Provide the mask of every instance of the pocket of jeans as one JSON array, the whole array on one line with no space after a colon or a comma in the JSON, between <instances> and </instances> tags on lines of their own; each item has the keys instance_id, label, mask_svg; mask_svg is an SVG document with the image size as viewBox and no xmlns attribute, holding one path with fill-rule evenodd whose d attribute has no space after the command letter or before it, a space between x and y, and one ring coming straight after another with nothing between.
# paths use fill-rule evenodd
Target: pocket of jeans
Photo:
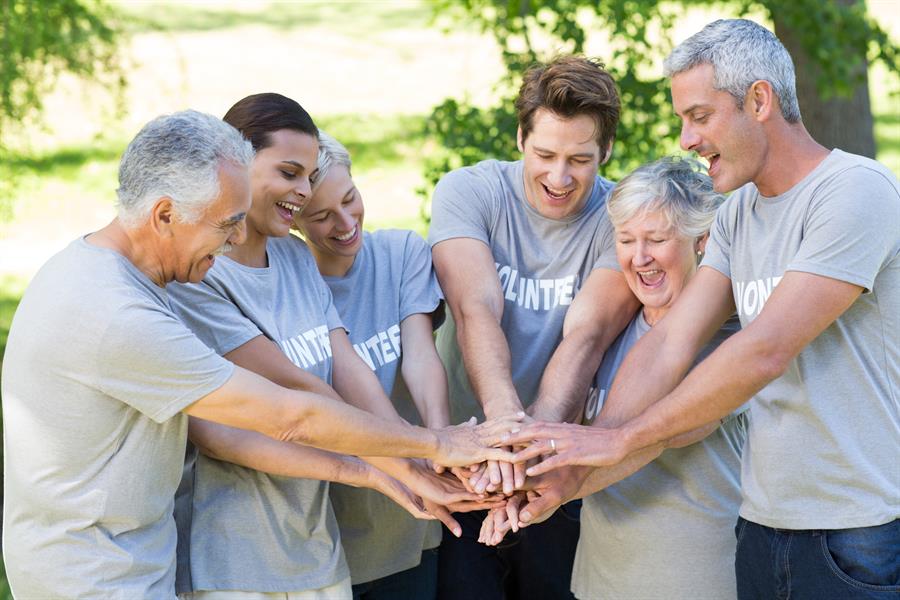
<instances>
[{"instance_id":1,"label":"pocket of jeans","mask_svg":"<svg viewBox=\"0 0 900 600\"><path fill-rule=\"evenodd\" d=\"M882 526L868 527L849 530L836 530L824 531L820 537L821 547L826 565L840 579L852 586L869 590L900 591L900 555L895 551L900 543L900 524L896 521Z\"/></svg>"},{"instance_id":2,"label":"pocket of jeans","mask_svg":"<svg viewBox=\"0 0 900 600\"><path fill-rule=\"evenodd\" d=\"M743 517L738 517L738 520L735 526L735 533L737 544L740 544L747 526L748 521L742 518Z\"/></svg>"}]
</instances>

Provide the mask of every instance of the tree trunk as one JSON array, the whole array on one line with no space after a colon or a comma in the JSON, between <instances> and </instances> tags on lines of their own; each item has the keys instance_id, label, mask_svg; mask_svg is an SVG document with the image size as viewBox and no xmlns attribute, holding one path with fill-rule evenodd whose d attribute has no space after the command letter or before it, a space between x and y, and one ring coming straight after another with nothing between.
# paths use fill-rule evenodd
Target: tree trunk
<instances>
[{"instance_id":1,"label":"tree trunk","mask_svg":"<svg viewBox=\"0 0 900 600\"><path fill-rule=\"evenodd\" d=\"M861 77L850 98L834 96L824 101L816 85L819 68L815 60L811 59L800 42L799 37L778 17L777 10L772 10L775 32L793 58L796 73L798 98L803 122L813 138L828 148L839 148L848 152L874 158L876 152L867 76L868 63L864 54L860 54L860 61L854 73ZM848 5L856 4L858 0L836 0L839 4Z\"/></svg>"}]
</instances>

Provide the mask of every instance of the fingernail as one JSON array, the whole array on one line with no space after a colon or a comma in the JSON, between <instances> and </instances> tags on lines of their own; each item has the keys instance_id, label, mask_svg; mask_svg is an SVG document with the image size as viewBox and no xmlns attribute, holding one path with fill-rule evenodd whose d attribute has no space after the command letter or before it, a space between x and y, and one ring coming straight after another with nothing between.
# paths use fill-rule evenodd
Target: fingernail
<instances>
[{"instance_id":1,"label":"fingernail","mask_svg":"<svg viewBox=\"0 0 900 600\"><path fill-rule=\"evenodd\" d=\"M520 521L525 522L530 521L531 517L530 513L524 511L519 515L520 517Z\"/></svg>"},{"instance_id":2,"label":"fingernail","mask_svg":"<svg viewBox=\"0 0 900 600\"><path fill-rule=\"evenodd\" d=\"M458 539L461 535L461 530L460 528L455 528L453 531L453 533Z\"/></svg>"},{"instance_id":3,"label":"fingernail","mask_svg":"<svg viewBox=\"0 0 900 600\"><path fill-rule=\"evenodd\" d=\"M533 476L534 474L534 470L533 468L530 468L526 469L526 474L530 476Z\"/></svg>"},{"instance_id":4,"label":"fingernail","mask_svg":"<svg viewBox=\"0 0 900 600\"><path fill-rule=\"evenodd\" d=\"M517 411L517 416L522 417L526 416L524 411L519 411L518 413Z\"/></svg>"}]
</instances>

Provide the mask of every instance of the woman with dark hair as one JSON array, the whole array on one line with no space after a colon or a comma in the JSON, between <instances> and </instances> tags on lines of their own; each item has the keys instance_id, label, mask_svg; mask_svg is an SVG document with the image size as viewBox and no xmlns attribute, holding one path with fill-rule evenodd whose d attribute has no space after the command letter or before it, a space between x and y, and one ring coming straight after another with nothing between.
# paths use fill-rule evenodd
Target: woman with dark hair
<instances>
[{"instance_id":1,"label":"woman with dark hair","mask_svg":"<svg viewBox=\"0 0 900 600\"><path fill-rule=\"evenodd\" d=\"M419 518L450 515L431 503L426 514L418 494L443 503L476 498L414 462L400 459L368 459L415 488L415 494L396 479L356 458L266 439L256 434L191 418L190 439L200 452L189 453L176 510L179 527L178 593L192 592L194 599L249 600L271 592L294 599L349 598L350 579L328 493L328 480L380 490ZM385 418L400 419L371 371L351 347L329 290L317 272L315 260L304 242L289 234L293 217L305 207L317 168L318 131L309 115L294 100L272 93L249 96L235 104L224 117L251 141L256 151L250 176L252 203L246 218L247 242L232 248L215 264L201 284L169 286L171 302L187 325L212 348L235 363L286 387L312 391L351 403Z\"/></svg>"}]
</instances>

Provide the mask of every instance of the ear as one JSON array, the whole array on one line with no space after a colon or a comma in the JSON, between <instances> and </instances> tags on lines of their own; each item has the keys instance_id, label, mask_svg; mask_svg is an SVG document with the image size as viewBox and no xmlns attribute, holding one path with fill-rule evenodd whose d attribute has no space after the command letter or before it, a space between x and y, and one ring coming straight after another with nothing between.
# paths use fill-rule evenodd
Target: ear
<instances>
[{"instance_id":1,"label":"ear","mask_svg":"<svg viewBox=\"0 0 900 600\"><path fill-rule=\"evenodd\" d=\"M153 230L163 237L167 237L172 235L171 226L176 220L176 216L172 200L169 196L164 196L159 198L152 208L150 218L150 224Z\"/></svg>"},{"instance_id":2,"label":"ear","mask_svg":"<svg viewBox=\"0 0 900 600\"><path fill-rule=\"evenodd\" d=\"M520 125L517 129L517 147L520 152L524 153L524 142L523 131Z\"/></svg>"},{"instance_id":3,"label":"ear","mask_svg":"<svg viewBox=\"0 0 900 600\"><path fill-rule=\"evenodd\" d=\"M709 238L709 234L708 232L696 238L694 248L696 253L702 254L705 253L705 248Z\"/></svg>"},{"instance_id":4,"label":"ear","mask_svg":"<svg viewBox=\"0 0 900 600\"><path fill-rule=\"evenodd\" d=\"M746 99L746 103L752 115L757 121L762 122L768 120L772 115L774 110L778 112L777 99L772 86L770 82L763 80L757 80L749 88Z\"/></svg>"},{"instance_id":5,"label":"ear","mask_svg":"<svg viewBox=\"0 0 900 600\"><path fill-rule=\"evenodd\" d=\"M606 164L611 157L614 143L614 140L611 140L608 145L606 149L603 157L601 158L600 163L602 165Z\"/></svg>"}]
</instances>

